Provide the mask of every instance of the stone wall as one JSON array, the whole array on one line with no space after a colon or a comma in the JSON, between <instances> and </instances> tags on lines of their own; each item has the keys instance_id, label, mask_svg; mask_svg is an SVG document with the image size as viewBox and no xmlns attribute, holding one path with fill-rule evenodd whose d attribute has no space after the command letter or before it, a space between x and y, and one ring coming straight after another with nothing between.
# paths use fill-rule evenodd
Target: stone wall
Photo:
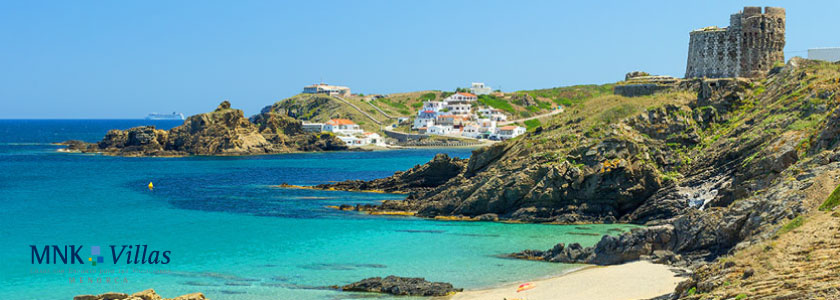
<instances>
[{"instance_id":1,"label":"stone wall","mask_svg":"<svg viewBox=\"0 0 840 300\"><path fill-rule=\"evenodd\" d=\"M737 31L727 29L713 28L709 28L701 30L697 30L690 33L690 39L688 60L686 74L686 78L697 77L708 77L712 78L723 77L734 77L740 74L741 41L740 36Z\"/></svg>"},{"instance_id":2,"label":"stone wall","mask_svg":"<svg viewBox=\"0 0 840 300\"><path fill-rule=\"evenodd\" d=\"M634 97L650 95L660 91L672 89L673 85L667 85L651 83L645 83L643 84L636 84L616 85L614 88L614 94L623 96L628 97Z\"/></svg>"},{"instance_id":3,"label":"stone wall","mask_svg":"<svg viewBox=\"0 0 840 300\"><path fill-rule=\"evenodd\" d=\"M784 61L784 55L783 51L785 43L785 12L784 8L765 7L763 13L761 7L745 7L744 11L730 16L730 26L726 28L708 27L691 32L686 72L686 78L699 77L717 78L722 77L754 77L764 75L775 63Z\"/></svg>"}]
</instances>

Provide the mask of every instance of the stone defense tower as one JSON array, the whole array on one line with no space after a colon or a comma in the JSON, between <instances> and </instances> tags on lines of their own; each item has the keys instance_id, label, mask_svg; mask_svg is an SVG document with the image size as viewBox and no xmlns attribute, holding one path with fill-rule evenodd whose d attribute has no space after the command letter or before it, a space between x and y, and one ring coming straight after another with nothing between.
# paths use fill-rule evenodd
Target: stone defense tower
<instances>
[{"instance_id":1,"label":"stone defense tower","mask_svg":"<svg viewBox=\"0 0 840 300\"><path fill-rule=\"evenodd\" d=\"M690 35L690 40L686 74L686 78L699 77L754 77L763 76L777 62L784 62L785 30L785 8L765 7L763 14L761 7L745 7L743 11L730 16L730 26L726 28L708 27L692 31Z\"/></svg>"}]
</instances>

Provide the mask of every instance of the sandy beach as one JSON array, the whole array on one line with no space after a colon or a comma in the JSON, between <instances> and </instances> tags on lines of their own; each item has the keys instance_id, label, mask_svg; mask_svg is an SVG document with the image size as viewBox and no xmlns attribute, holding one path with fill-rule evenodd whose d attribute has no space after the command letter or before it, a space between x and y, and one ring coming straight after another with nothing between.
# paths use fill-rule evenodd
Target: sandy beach
<instances>
[{"instance_id":1,"label":"sandy beach","mask_svg":"<svg viewBox=\"0 0 840 300\"><path fill-rule=\"evenodd\" d=\"M621 265L602 267L589 267L553 278L529 281L537 286L532 289L517 293L517 287L524 282L520 282L496 288L466 291L444 299L459 300L487 299L492 300L512 299L543 300L614 300L647 299L659 296L673 291L677 284L684 279L676 276L667 265L654 264L647 261L639 261Z\"/></svg>"}]
</instances>

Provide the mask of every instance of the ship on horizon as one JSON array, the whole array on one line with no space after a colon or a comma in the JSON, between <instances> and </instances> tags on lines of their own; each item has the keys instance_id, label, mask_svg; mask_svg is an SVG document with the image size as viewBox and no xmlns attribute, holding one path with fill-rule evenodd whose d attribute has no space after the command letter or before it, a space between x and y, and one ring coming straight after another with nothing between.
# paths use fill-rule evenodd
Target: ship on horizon
<instances>
[{"instance_id":1,"label":"ship on horizon","mask_svg":"<svg viewBox=\"0 0 840 300\"><path fill-rule=\"evenodd\" d=\"M184 114L182 113L173 112L169 114L157 113L151 113L147 115L146 119L149 120L185 120Z\"/></svg>"}]
</instances>

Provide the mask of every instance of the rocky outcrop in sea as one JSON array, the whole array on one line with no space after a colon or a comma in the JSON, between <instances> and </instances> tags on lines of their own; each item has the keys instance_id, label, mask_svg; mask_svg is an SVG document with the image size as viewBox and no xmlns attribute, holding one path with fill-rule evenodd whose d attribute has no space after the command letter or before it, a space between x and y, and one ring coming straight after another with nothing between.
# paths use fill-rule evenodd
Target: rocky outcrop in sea
<instances>
[{"instance_id":1,"label":"rocky outcrop in sea","mask_svg":"<svg viewBox=\"0 0 840 300\"><path fill-rule=\"evenodd\" d=\"M369 191L400 192L405 193L429 190L445 183L465 170L467 159L451 158L447 155L442 153L436 155L432 160L425 164L416 166L406 171L399 171L389 177L369 181L355 180L349 180L337 183L316 185L314 188L319 189L331 189L349 191Z\"/></svg>"},{"instance_id":2,"label":"rocky outcrop in sea","mask_svg":"<svg viewBox=\"0 0 840 300\"><path fill-rule=\"evenodd\" d=\"M98 295L83 295L75 296L72 300L210 300L201 293L193 293L180 296L173 298L164 298L156 293L152 288L129 295L124 293L111 292Z\"/></svg>"},{"instance_id":3,"label":"rocky outcrop in sea","mask_svg":"<svg viewBox=\"0 0 840 300\"><path fill-rule=\"evenodd\" d=\"M185 120L184 124L168 130L157 129L153 126L144 126L121 130L110 130L99 143L87 143L79 141L68 141L61 143L67 146L66 151L125 156L173 156L196 155L246 155L284 153L300 151L326 151L347 149L347 145L331 134L316 134L303 132L300 121L272 113L263 113L254 117L252 122L246 118L241 110L231 108L229 101L224 101L212 112L191 116Z\"/></svg>"},{"instance_id":4,"label":"rocky outcrop in sea","mask_svg":"<svg viewBox=\"0 0 840 300\"><path fill-rule=\"evenodd\" d=\"M343 286L342 285L341 290L345 291L382 293L405 296L445 296L454 294L464 289L454 288L452 284L440 282L430 282L422 278L413 278L393 276L388 276L384 278L378 277L369 278Z\"/></svg>"}]
</instances>

